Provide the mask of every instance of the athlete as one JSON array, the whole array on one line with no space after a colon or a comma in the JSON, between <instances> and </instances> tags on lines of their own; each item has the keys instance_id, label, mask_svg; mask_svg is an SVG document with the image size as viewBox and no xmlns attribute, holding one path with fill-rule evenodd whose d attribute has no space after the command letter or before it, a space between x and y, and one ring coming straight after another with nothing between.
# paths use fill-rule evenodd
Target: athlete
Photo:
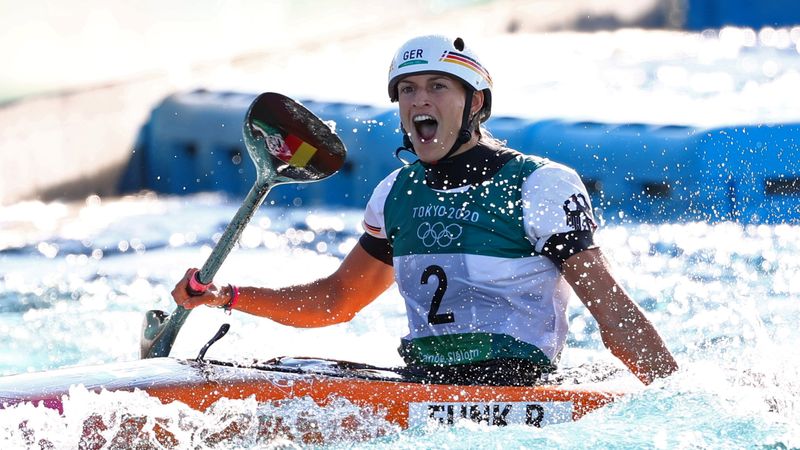
<instances>
[{"instance_id":1,"label":"athlete","mask_svg":"<svg viewBox=\"0 0 800 450\"><path fill-rule=\"evenodd\" d=\"M333 274L308 284L278 288L214 286L200 296L188 296L186 286L196 269L190 269L172 292L175 301L188 309L204 305L240 310L295 327L319 327L348 321L395 282L405 302L410 333L401 340L400 352L406 363L405 374L432 383L515 385L532 384L542 373L554 369L568 334L567 303L574 291L597 321L604 344L645 384L672 373L679 367L654 327L609 270L609 264L592 238L596 228L588 193L575 171L563 165L504 147L481 126L491 114L492 79L475 54L461 39L422 35L403 44L392 60L388 81L388 97L398 103L405 147L419 159L394 171L376 187L364 213L364 235Z\"/></svg>"}]
</instances>

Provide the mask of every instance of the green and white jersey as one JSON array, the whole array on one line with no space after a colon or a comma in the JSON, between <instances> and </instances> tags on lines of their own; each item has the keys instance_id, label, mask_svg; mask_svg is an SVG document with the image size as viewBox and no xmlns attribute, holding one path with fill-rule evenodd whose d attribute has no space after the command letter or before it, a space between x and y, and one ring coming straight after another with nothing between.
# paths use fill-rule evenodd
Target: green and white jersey
<instances>
[{"instance_id":1,"label":"green and white jersey","mask_svg":"<svg viewBox=\"0 0 800 450\"><path fill-rule=\"evenodd\" d=\"M591 211L585 187L574 170L548 160L521 154L509 160L491 177L480 184L445 190L434 190L426 184L424 167L418 162L403 167L393 172L376 187L366 209L364 223L367 234L390 241L396 281L406 305L409 331L400 350L407 363L419 365L443 364L448 365L471 363L500 358L522 358L546 365L554 364L565 344L568 328L566 309L572 291L553 262L539 253L550 235L575 231L574 201L582 200L581 209Z\"/></svg>"}]
</instances>

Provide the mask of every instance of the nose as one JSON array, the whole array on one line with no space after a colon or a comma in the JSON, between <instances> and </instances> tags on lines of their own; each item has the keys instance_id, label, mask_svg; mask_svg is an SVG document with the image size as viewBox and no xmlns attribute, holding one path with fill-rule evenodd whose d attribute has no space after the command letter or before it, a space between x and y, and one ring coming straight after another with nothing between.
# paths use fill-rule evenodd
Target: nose
<instances>
[{"instance_id":1,"label":"nose","mask_svg":"<svg viewBox=\"0 0 800 450\"><path fill-rule=\"evenodd\" d=\"M429 105L429 98L427 90L423 89L416 90L412 99L412 104L414 107L423 106Z\"/></svg>"}]
</instances>

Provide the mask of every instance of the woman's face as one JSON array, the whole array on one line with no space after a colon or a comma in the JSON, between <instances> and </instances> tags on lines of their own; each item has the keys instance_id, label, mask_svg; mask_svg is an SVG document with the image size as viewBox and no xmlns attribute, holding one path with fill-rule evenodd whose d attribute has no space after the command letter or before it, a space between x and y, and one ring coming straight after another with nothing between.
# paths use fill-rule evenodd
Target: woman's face
<instances>
[{"instance_id":1,"label":"woman's face","mask_svg":"<svg viewBox=\"0 0 800 450\"><path fill-rule=\"evenodd\" d=\"M410 138L417 156L424 162L433 163L444 157L456 141L461 126L466 94L465 89L460 81L442 74L420 74L405 77L397 84L400 115L403 126ZM473 114L482 105L483 95L480 91L473 96L472 107ZM474 146L478 137L473 133L472 139L453 154L457 154Z\"/></svg>"}]
</instances>

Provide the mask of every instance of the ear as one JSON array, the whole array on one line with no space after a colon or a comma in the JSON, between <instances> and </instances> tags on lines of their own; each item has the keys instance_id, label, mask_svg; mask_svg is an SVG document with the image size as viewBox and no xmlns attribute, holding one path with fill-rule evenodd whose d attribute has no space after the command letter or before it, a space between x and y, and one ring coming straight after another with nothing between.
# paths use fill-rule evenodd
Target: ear
<instances>
[{"instance_id":1,"label":"ear","mask_svg":"<svg viewBox=\"0 0 800 450\"><path fill-rule=\"evenodd\" d=\"M484 93L481 89L473 93L472 100L470 109L472 117L479 111L483 108L484 100Z\"/></svg>"}]
</instances>

